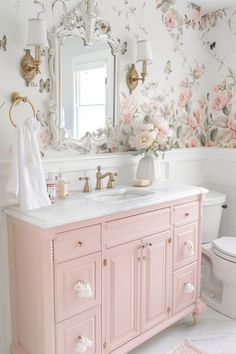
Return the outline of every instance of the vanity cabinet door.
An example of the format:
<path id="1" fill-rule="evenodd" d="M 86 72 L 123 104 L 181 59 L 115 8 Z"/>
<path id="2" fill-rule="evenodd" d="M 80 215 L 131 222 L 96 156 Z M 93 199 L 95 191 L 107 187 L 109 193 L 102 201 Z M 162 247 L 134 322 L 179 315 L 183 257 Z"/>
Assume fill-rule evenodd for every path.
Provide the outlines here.
<path id="1" fill-rule="evenodd" d="M 110 352 L 116 348 L 127 342 L 140 334 L 140 258 L 141 252 L 140 247 L 141 241 L 135 241 L 124 245 L 115 247 L 105 252 L 104 260 L 105 294 L 105 332 L 106 352 Z"/>
<path id="2" fill-rule="evenodd" d="M 141 319 L 141 330 L 142 332 L 147 330 L 168 318 L 170 310 L 170 299 L 172 268 L 171 261 L 172 263 L 172 240 L 170 232 L 167 232 L 143 239 L 142 262 L 142 286 Z"/>

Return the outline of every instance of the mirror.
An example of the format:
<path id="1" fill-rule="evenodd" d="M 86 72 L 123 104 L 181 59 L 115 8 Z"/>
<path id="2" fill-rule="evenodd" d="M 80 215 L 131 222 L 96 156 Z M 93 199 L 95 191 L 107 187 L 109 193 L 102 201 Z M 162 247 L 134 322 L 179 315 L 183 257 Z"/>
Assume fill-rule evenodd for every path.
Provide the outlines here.
<path id="1" fill-rule="evenodd" d="M 119 57 L 127 51 L 127 43 L 120 44 L 120 40 L 113 36 L 110 24 L 102 18 L 99 12 L 97 0 L 83 0 L 70 12 L 66 12 L 59 27 L 48 37 L 51 45 L 49 65 L 52 86 L 49 116 L 49 122 L 53 136 L 52 144 L 58 149 L 69 148 L 77 149 L 80 153 L 101 152 L 106 150 L 105 146 L 112 145 L 111 141 L 114 136 L 113 130 L 116 123 L 119 89 L 118 75 L 119 65 Z"/>
<path id="2" fill-rule="evenodd" d="M 103 128 L 108 125 L 114 125 L 115 118 L 114 101 L 114 79 L 115 61 L 108 43 L 100 41 L 94 42 L 93 46 L 85 46 L 81 38 L 77 36 L 70 36 L 65 40 L 61 49 L 61 92 L 62 112 L 66 134 L 74 139 L 81 139 L 88 132 Z"/>

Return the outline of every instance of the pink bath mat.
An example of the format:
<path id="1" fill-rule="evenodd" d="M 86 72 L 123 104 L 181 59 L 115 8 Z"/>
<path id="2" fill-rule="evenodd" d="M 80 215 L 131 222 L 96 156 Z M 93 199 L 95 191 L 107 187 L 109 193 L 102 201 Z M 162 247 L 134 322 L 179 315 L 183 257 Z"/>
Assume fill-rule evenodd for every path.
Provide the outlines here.
<path id="1" fill-rule="evenodd" d="M 209 354 L 209 353 L 199 348 L 192 344 L 189 340 L 185 339 L 181 342 L 181 343 L 175 346 L 174 348 L 167 352 L 167 354 Z"/>

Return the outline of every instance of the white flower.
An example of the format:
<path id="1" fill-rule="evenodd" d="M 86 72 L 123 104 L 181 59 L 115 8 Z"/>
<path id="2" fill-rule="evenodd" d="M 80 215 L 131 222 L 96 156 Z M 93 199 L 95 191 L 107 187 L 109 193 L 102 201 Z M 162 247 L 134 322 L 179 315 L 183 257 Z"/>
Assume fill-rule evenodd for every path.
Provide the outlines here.
<path id="1" fill-rule="evenodd" d="M 152 132 L 145 130 L 140 130 L 137 134 L 136 136 L 133 136 L 129 138 L 129 143 L 131 147 L 131 148 L 135 148 L 136 150 L 149 149 L 152 145 L 156 137 L 156 134 L 153 130 Z"/>
<path id="2" fill-rule="evenodd" d="M 163 134 L 159 134 L 157 137 L 157 141 L 160 146 L 165 146 L 167 142 L 167 136 Z"/>

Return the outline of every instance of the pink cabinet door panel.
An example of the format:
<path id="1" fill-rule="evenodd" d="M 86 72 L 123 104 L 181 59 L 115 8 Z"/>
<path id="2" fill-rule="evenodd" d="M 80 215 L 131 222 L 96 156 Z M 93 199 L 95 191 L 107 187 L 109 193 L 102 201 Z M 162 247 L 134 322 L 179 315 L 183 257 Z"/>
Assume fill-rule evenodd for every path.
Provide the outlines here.
<path id="1" fill-rule="evenodd" d="M 111 351 L 137 336 L 140 332 L 140 263 L 138 260 L 139 248 L 140 242 L 137 241 L 116 247 L 104 253 L 107 261 L 106 267 L 104 267 L 105 285 L 105 334 L 105 341 L 107 345 L 107 352 Z"/>
<path id="2" fill-rule="evenodd" d="M 148 212 L 141 214 L 128 217 L 111 221 L 106 223 L 105 228 L 104 236 L 105 242 L 107 248 L 114 247 L 114 246 L 135 240 L 138 238 L 154 235 L 154 234 L 168 230 L 170 228 L 171 220 L 171 215 L 170 208 L 164 208 L 164 209 Z"/>
<path id="3" fill-rule="evenodd" d="M 101 225 L 94 225 L 94 226 L 83 228 L 57 234 L 54 243 L 54 262 L 55 264 L 59 263 L 79 257 L 93 253 L 101 251 Z"/>
<path id="4" fill-rule="evenodd" d="M 169 295 L 171 284 L 172 269 L 171 265 L 172 251 L 171 232 L 166 232 L 143 240 L 142 263 L 142 276 L 141 319 L 141 330 L 142 332 L 147 330 L 168 318 L 170 303 Z"/>
<path id="5" fill-rule="evenodd" d="M 192 264 L 174 272 L 173 279 L 173 312 L 174 314 L 179 311 L 190 305 L 196 301 L 197 287 L 197 274 L 198 266 L 197 268 L 197 262 Z"/>
<path id="6" fill-rule="evenodd" d="M 173 222 L 175 227 L 181 226 L 186 224 L 189 223 L 197 221 L 199 216 L 199 203 L 198 201 L 194 201 L 194 202 L 187 203 L 174 206 L 173 213 Z"/>
<path id="7" fill-rule="evenodd" d="M 175 229 L 174 232 L 174 268 L 175 270 L 179 268 L 187 265 L 197 260 L 198 256 L 198 223 L 193 223 Z"/>
<path id="8" fill-rule="evenodd" d="M 73 316 L 89 308 L 100 305 L 101 301 L 101 253 L 86 256 L 78 259 L 55 265 L 55 315 L 57 323 L 65 319 Z"/>
<path id="9" fill-rule="evenodd" d="M 91 354 L 101 354 L 101 328 L 100 324 L 101 318 L 101 310 L 99 306 L 97 308 L 87 311 L 73 318 L 62 322 L 56 326 L 56 354 L 76 354 L 80 353 Z"/>

